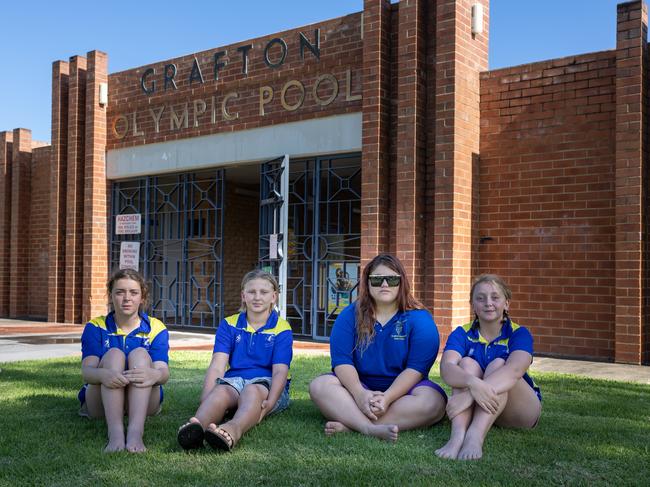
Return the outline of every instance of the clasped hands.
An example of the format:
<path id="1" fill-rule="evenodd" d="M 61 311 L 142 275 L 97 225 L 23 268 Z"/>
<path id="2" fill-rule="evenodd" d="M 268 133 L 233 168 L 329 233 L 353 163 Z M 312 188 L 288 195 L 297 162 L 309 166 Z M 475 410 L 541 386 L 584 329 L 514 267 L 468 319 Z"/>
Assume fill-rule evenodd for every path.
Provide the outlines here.
<path id="1" fill-rule="evenodd" d="M 123 388 L 132 383 L 133 387 L 143 388 L 150 387 L 156 384 L 160 380 L 161 374 L 157 369 L 150 367 L 140 367 L 135 366 L 132 368 L 121 372 L 104 368 L 104 377 L 102 380 L 102 384 L 107 387 L 113 389 Z"/>
<path id="2" fill-rule="evenodd" d="M 489 384 L 480 378 L 474 377 L 468 384 L 467 390 L 453 395 L 449 398 L 446 409 L 448 417 L 452 419 L 462 412 L 470 407 L 475 403 L 484 410 L 491 414 L 497 414 L 500 405 L 498 395 L 494 388 Z"/>
<path id="3" fill-rule="evenodd" d="M 390 404 L 384 393 L 385 392 L 377 391 L 364 390 L 354 397 L 357 405 L 364 415 L 368 417 L 370 420 L 375 421 L 386 413 Z"/>

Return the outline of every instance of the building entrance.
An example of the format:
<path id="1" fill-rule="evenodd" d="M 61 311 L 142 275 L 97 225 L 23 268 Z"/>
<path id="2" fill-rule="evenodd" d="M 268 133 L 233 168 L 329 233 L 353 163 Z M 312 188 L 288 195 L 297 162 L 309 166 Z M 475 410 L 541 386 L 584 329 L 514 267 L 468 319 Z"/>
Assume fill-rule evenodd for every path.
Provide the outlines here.
<path id="1" fill-rule="evenodd" d="M 148 177 L 113 183 L 111 259 L 113 269 L 119 267 L 122 242 L 140 242 L 139 268 L 152 284 L 152 314 L 170 325 L 182 327 L 216 328 L 221 318 L 237 311 L 240 303 L 240 280 L 245 272 L 255 267 L 266 268 L 278 278 L 282 288 L 280 310 L 293 327 L 294 335 L 325 340 L 339 311 L 356 298 L 360 263 L 360 199 L 361 191 L 360 154 L 291 159 L 286 156 L 263 164 L 232 167 L 192 173 Z M 117 234 L 116 215 L 140 214 L 142 225 L 140 234 Z"/>

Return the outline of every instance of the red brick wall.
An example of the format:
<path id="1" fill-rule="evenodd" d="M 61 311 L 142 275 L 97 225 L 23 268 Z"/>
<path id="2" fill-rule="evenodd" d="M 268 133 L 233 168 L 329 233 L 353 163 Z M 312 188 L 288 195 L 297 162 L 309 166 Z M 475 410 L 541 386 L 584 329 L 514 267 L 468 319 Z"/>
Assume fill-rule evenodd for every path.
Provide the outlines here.
<path id="1" fill-rule="evenodd" d="M 174 59 L 109 75 L 108 150 L 118 148 L 275 124 L 345 113 L 361 111 L 361 99 L 346 100 L 346 72 L 351 69 L 351 85 L 350 96 L 360 95 L 360 63 L 363 55 L 362 51 L 360 14 L 353 14 L 344 17 Z M 328 106 L 318 104 L 312 91 L 320 75 L 331 74 L 338 80 L 338 95 Z M 305 91 L 304 100 L 300 108 L 292 111 L 283 108 L 281 102 L 281 90 L 292 79 L 302 83 Z M 285 62 L 278 68 L 267 67 L 264 60 L 264 48 L 273 38 L 282 38 L 288 46 Z M 301 60 L 299 37 L 301 31 L 310 42 L 315 42 L 314 31 L 320 27 L 320 61 L 306 48 Z M 145 94 L 141 88 L 141 78 L 148 68 L 155 68 L 156 92 L 150 95 Z M 186 103 L 188 108 L 188 129 L 170 129 L 172 107 L 177 115 L 181 113 Z M 174 91 L 170 84 L 164 91 L 163 72 L 165 65 L 174 63 L 178 69 L 175 79 L 178 89 Z M 260 117 L 260 89 L 264 86 L 272 87 L 274 94 L 273 100 L 264 106 L 264 115 Z M 239 98 L 229 101 L 227 106 L 230 114 L 239 114 L 236 120 L 224 120 L 221 110 L 224 97 L 231 92 L 237 93 Z M 218 62 L 227 61 L 227 65 L 220 69 L 216 82 L 213 74 L 214 54 L 220 51 L 228 52 Z M 236 48 L 249 44 L 253 45 L 248 56 L 248 74 L 242 74 L 242 55 Z M 195 57 L 198 61 L 205 83 L 189 80 Z M 323 81 L 317 96 L 324 100 L 334 91 L 331 81 Z M 298 101 L 299 88 L 295 86 L 286 91 L 286 103 L 292 105 Z M 271 62 L 278 62 L 281 54 L 279 44 L 275 44 L 268 50 Z M 157 133 L 149 109 L 158 110 L 164 106 Z M 113 127 L 120 133 L 126 126 L 121 114 L 129 120 L 129 130 L 122 139 L 116 136 Z M 216 105 L 216 122 L 212 121 L 212 96 Z M 196 99 L 206 102 L 205 112 L 200 102 L 196 109 L 196 121 L 194 116 Z M 136 126 L 132 123 L 135 112 Z"/>
<path id="2" fill-rule="evenodd" d="M 479 145 L 481 112 L 479 107 L 480 93 L 479 73 L 487 69 L 487 54 L 489 31 L 489 1 L 481 1 L 484 8 L 483 30 L 482 34 L 471 34 L 471 5 L 476 2 L 465 0 L 445 0 L 436 3 L 436 80 L 432 89 L 435 94 L 435 119 L 429 122 L 435 124 L 435 137 L 429 141 L 429 150 L 434 150 L 433 170 L 428 179 L 430 195 L 426 221 L 432 222 L 427 231 L 427 268 L 433 270 L 428 272 L 426 302 L 435 305 L 435 318 L 443 338 L 455 327 L 467 321 L 470 316 L 468 301 L 472 268 L 472 227 L 474 218 L 472 206 L 474 199 L 472 192 L 474 186 L 472 176 Z"/>
<path id="3" fill-rule="evenodd" d="M 55 322 L 64 322 L 65 260 L 65 225 L 66 203 L 67 165 L 68 127 L 68 97 L 69 63 L 62 61 L 55 61 L 52 67 L 52 145 L 50 187 L 50 207 L 52 213 L 50 223 L 50 238 L 48 272 L 48 321 Z"/>
<path id="4" fill-rule="evenodd" d="M 29 227 L 31 191 L 30 184 L 32 155 L 31 130 L 20 128 L 13 130 L 11 209 L 9 276 L 9 316 L 15 318 L 26 317 L 28 313 L 28 300 L 25 291 L 28 287 L 28 279 L 29 267 L 28 263 L 29 253 L 28 245 L 30 232 L 30 225 Z"/>
<path id="5" fill-rule="evenodd" d="M 81 323 L 82 276 L 83 264 L 83 229 L 84 179 L 84 139 L 86 100 L 86 70 L 87 62 L 86 58 L 79 56 L 73 56 L 70 60 L 69 67 L 68 90 L 68 128 L 66 185 L 65 252 L 65 270 L 64 321 L 70 323 Z"/>
<path id="6" fill-rule="evenodd" d="M 50 187 L 51 149 L 49 146 L 33 150 L 32 165 L 30 219 L 29 262 L 29 288 L 28 313 L 30 317 L 46 319 L 48 314 L 48 272 L 50 217 Z"/>
<path id="7" fill-rule="evenodd" d="M 11 222 L 11 168 L 13 144 L 13 132 L 0 132 L 0 316 L 7 316 L 9 312 L 9 303 L 10 263 L 9 258 L 10 254 Z"/>
<path id="8" fill-rule="evenodd" d="M 224 226 L 224 251 L 222 272 L 224 277 L 224 299 L 223 303 L 224 317 L 237 312 L 241 303 L 240 294 L 240 283 L 245 273 L 255 268 L 258 261 L 259 233 L 259 198 L 238 194 L 236 190 L 237 186 L 231 183 L 227 183 L 227 193 L 225 197 Z M 256 186 L 252 191 L 260 191 Z M 250 192 L 250 188 L 245 188 Z"/>
<path id="9" fill-rule="evenodd" d="M 529 327 L 534 334 L 537 352 L 608 359 L 613 357 L 615 312 L 615 88 L 616 54 L 608 51 L 488 72 L 481 75 L 480 201 L 479 236 L 492 238 L 479 246 L 479 271 L 501 274 L 513 289 L 512 315 L 514 320 Z"/>
<path id="10" fill-rule="evenodd" d="M 388 251 L 388 239 L 396 232 L 390 232 L 390 201 L 395 201 L 390 195 L 390 138 L 391 112 L 390 93 L 394 93 L 391 83 L 391 63 L 395 42 L 390 38 L 394 36 L 394 23 L 389 0 L 364 0 L 363 31 L 363 69 L 362 142 L 363 146 L 362 163 L 361 231 L 363 236 L 361 243 L 361 260 L 364 264 L 379 253 Z"/>
<path id="11" fill-rule="evenodd" d="M 647 130 L 647 108 L 644 104 L 644 80 L 647 75 L 647 6 L 640 1 L 617 5 L 616 93 L 616 169 L 615 173 L 616 189 L 616 336 L 615 359 L 619 361 L 638 363 L 642 360 L 644 343 L 643 331 L 648 327 L 643 321 L 643 295 L 649 291 L 641 286 L 643 279 L 643 263 L 647 256 L 643 251 L 643 239 L 648 239 L 648 235 L 643 235 L 643 215 L 647 210 L 643 205 L 643 189 L 649 182 L 643 179 L 644 167 L 649 162 L 644 157 L 644 137 Z"/>
<path id="12" fill-rule="evenodd" d="M 99 104 L 99 85 L 108 82 L 108 58 L 105 53 L 98 51 L 90 51 L 87 57 L 87 75 L 85 108 L 84 158 L 83 245 L 83 278 L 81 312 L 81 320 L 86 321 L 96 315 L 105 313 L 107 309 L 105 288 L 108 277 L 109 260 L 108 255 L 108 218 L 109 214 L 106 178 L 106 166 L 105 161 L 107 108 Z"/>

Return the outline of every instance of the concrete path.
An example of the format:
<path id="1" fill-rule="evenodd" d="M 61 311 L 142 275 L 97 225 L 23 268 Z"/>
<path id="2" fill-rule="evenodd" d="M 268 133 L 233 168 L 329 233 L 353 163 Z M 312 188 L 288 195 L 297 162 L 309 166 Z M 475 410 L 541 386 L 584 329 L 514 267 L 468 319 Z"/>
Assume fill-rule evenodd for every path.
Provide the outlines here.
<path id="1" fill-rule="evenodd" d="M 27 360 L 34 360 L 70 356 L 80 356 L 80 337 L 84 326 L 29 321 L 0 319 L 0 363 Z M 594 378 L 650 384 L 650 366 L 643 366 L 560 359 L 545 357 L 536 357 L 530 371 L 536 371 L 569 374 Z M 212 351 L 214 334 L 170 331 L 170 349 L 177 350 Z M 294 355 L 329 355 L 329 344 L 302 341 L 294 341 Z"/>

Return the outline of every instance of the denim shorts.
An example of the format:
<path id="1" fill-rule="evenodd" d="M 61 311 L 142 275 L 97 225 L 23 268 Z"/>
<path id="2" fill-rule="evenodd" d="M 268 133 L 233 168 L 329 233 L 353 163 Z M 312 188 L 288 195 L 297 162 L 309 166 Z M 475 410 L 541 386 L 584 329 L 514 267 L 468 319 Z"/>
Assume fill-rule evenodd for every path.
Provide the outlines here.
<path id="1" fill-rule="evenodd" d="M 219 378 L 216 380 L 216 384 L 222 384 L 232 386 L 240 395 L 247 384 L 260 384 L 270 390 L 272 377 L 257 377 L 250 379 L 245 379 L 241 377 L 229 377 L 227 378 Z M 288 388 L 285 387 L 272 410 L 268 414 L 272 414 L 283 411 L 285 409 L 289 406 L 289 397 Z"/>

